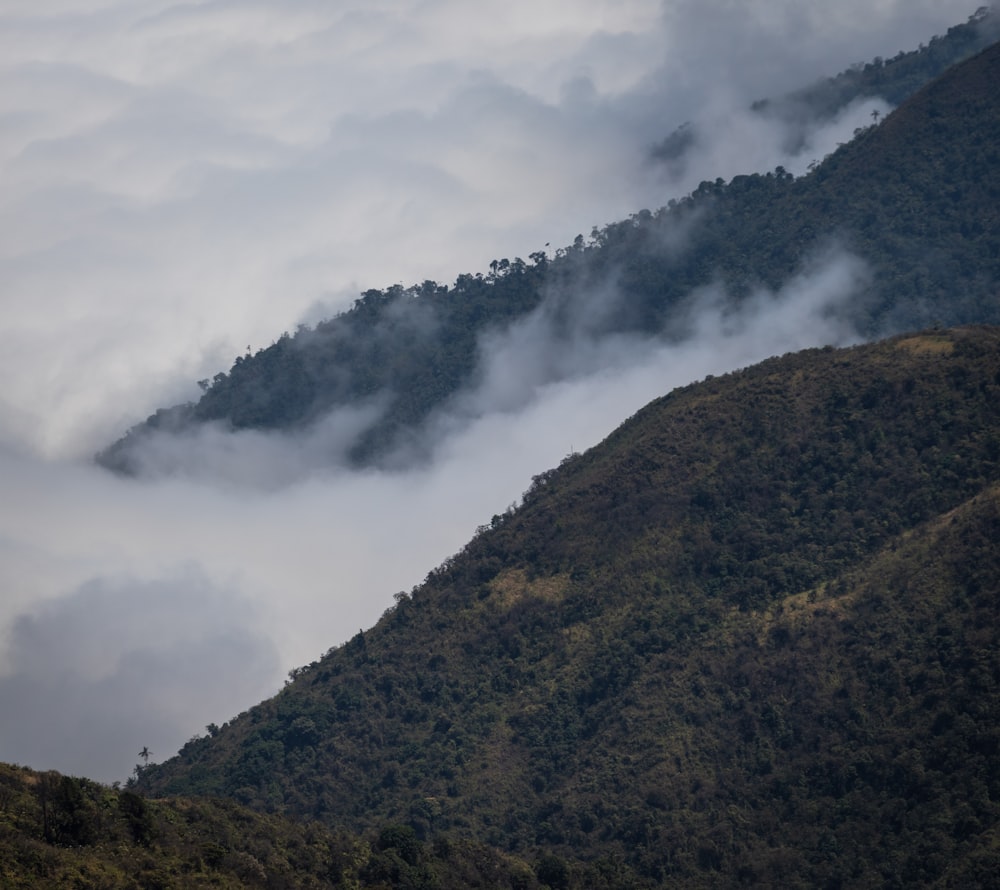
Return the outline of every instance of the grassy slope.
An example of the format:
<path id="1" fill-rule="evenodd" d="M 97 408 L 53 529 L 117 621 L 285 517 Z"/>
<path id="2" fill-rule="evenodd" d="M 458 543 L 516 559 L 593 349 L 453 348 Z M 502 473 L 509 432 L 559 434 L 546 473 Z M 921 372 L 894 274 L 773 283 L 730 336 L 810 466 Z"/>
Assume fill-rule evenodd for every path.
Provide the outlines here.
<path id="1" fill-rule="evenodd" d="M 989 857 L 998 815 L 998 532 L 996 484 L 1000 483 L 1000 331 L 984 328 L 922 334 L 843 351 L 811 350 L 682 389 L 650 405 L 596 448 L 539 477 L 517 512 L 498 518 L 373 628 L 304 669 L 282 693 L 141 776 L 141 788 L 160 793 L 221 792 L 258 807 L 311 817 L 354 830 L 399 821 L 428 838 L 442 833 L 482 841 L 523 855 L 622 863 L 650 881 L 681 880 L 687 886 L 723 886 L 754 877 L 793 885 L 929 885 Z"/>

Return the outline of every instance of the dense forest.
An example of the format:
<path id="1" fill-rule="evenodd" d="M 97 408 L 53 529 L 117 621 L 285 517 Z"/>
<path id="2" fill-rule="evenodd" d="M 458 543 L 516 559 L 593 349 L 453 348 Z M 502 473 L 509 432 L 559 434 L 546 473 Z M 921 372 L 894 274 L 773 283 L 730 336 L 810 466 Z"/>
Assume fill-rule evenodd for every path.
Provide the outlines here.
<path id="1" fill-rule="evenodd" d="M 138 769 L 137 788 L 155 795 L 223 795 L 258 809 L 364 832 L 401 823 L 427 844 L 440 837 L 488 844 L 531 862 L 555 856 L 571 874 L 601 867 L 627 885 L 735 886 L 756 882 L 786 886 L 970 886 L 998 864 L 995 839 L 1000 821 L 1000 602 L 1000 329 L 970 328 L 911 335 L 849 350 L 810 350 L 680 389 L 648 406 L 597 447 L 536 478 L 520 507 L 486 524 L 464 550 L 432 573 L 370 629 L 293 674 L 283 691 L 162 763 Z"/>
<path id="2" fill-rule="evenodd" d="M 337 407 L 371 408 L 372 419 L 352 440 L 345 459 L 361 465 L 388 461 L 404 445 L 419 456 L 419 429 L 464 388 L 475 385 L 482 337 L 534 312 L 545 311 L 556 336 L 573 334 L 593 292 L 614 292 L 612 309 L 586 321 L 587 337 L 634 332 L 676 341 L 686 336 L 692 294 L 709 285 L 720 287 L 734 306 L 761 289 L 777 290 L 834 244 L 864 260 L 872 276 L 843 311 L 846 320 L 868 338 L 932 324 L 1000 323 L 1000 241 L 998 155 L 1000 140 L 1000 47 L 993 46 L 924 87 L 882 122 L 870 126 L 798 180 L 782 170 L 702 183 L 694 193 L 665 207 L 600 227 L 553 254 L 543 249 L 522 258 L 494 260 L 488 273 L 460 274 L 452 286 L 432 282 L 364 291 L 349 311 L 314 327 L 283 335 L 268 348 L 237 358 L 230 371 L 200 382 L 205 393 L 198 402 L 160 410 L 97 456 L 103 466 L 138 474 L 144 469 L 142 445 L 146 437 L 218 422 L 228 429 L 286 430 L 303 428 Z M 951 55 L 966 54 L 996 17 L 983 13 L 919 53 L 831 80 L 827 89 L 839 93 L 843 81 L 863 92 L 891 69 L 896 90 L 907 92 Z"/>
<path id="3" fill-rule="evenodd" d="M 150 801 L 128 789 L 112 788 L 85 779 L 0 764 L 0 886 L 7 890 L 64 890 L 69 887 L 108 890 L 188 890 L 192 888 L 268 888 L 272 890 L 316 890 L 334 887 L 381 890 L 388 887 L 431 888 L 438 890 L 465 890 L 470 887 L 513 887 L 528 890 L 545 886 L 535 873 L 547 876 L 553 865 L 530 863 L 479 844 L 439 839 L 434 845 L 422 843 L 407 826 L 389 825 L 365 837 L 333 831 L 317 823 L 305 823 L 260 814 L 227 800 L 200 798 Z"/>

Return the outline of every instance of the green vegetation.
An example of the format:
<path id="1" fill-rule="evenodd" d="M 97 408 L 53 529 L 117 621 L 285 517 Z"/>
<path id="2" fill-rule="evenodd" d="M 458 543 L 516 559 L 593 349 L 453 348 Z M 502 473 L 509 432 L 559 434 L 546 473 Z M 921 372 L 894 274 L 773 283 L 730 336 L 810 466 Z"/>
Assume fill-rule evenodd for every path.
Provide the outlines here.
<path id="1" fill-rule="evenodd" d="M 304 824 L 256 813 L 229 801 L 202 799 L 148 800 L 131 791 L 107 787 L 85 779 L 0 764 L 0 887 L 62 890 L 67 887 L 127 890 L 186 890 L 190 888 L 265 888 L 272 890 L 317 890 L 331 887 L 420 890 L 465 890 L 470 887 L 540 888 L 531 864 L 477 844 L 441 840 L 434 845 L 422 843 L 409 827 L 389 825 L 368 837 L 352 837 L 315 823 Z"/>
<path id="2" fill-rule="evenodd" d="M 150 794 L 223 794 L 254 808 L 323 822 L 340 830 L 371 832 L 390 824 L 406 825 L 423 844 L 481 842 L 536 864 L 551 886 L 594 886 L 598 874 L 628 886 L 725 887 L 757 882 L 785 886 L 975 886 L 995 871 L 1000 820 L 1000 550 L 1000 328 L 925 332 L 846 350 L 810 350 L 677 390 L 649 405 L 595 448 L 536 478 L 519 508 L 497 518 L 371 628 L 297 672 L 282 692 L 139 776 L 138 788 Z"/>
<path id="3" fill-rule="evenodd" d="M 609 224 L 550 256 L 541 250 L 524 260 L 495 260 L 488 275 L 462 274 L 451 287 L 435 283 L 366 291 L 345 314 L 281 339 L 207 382 L 200 402 L 161 410 L 98 456 L 103 465 L 128 473 L 138 470 L 135 449 L 152 430 L 183 430 L 211 421 L 236 429 L 297 429 L 338 407 L 371 407 L 377 415 L 350 448 L 349 459 L 360 465 L 375 462 L 415 436 L 423 424 L 462 389 L 474 383 L 480 339 L 545 304 L 559 336 L 578 327 L 588 293 L 600 289 L 617 294 L 613 310 L 585 323 L 591 336 L 638 332 L 682 340 L 690 323 L 691 295 L 707 285 L 720 285 L 734 304 L 763 288 L 777 291 L 833 243 L 846 248 L 866 262 L 872 276 L 842 314 L 867 337 L 926 326 L 1000 322 L 1000 218 L 1000 93 L 1000 44 L 952 69 L 919 92 L 878 125 L 869 127 L 799 180 L 782 171 L 703 183 L 693 194 L 656 211 L 643 210 L 622 221 Z"/>

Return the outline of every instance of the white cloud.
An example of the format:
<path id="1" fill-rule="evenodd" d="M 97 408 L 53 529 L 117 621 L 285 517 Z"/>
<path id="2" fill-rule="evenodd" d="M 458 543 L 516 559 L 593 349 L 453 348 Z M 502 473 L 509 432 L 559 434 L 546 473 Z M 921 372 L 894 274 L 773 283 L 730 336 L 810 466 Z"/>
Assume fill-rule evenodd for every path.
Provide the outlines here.
<path id="1" fill-rule="evenodd" d="M 477 525 L 518 498 L 534 474 L 596 440 L 648 398 L 710 372 L 845 333 L 818 303 L 789 292 L 760 298 L 753 316 L 698 315 L 701 338 L 670 352 L 656 342 L 575 340 L 578 351 L 544 356 L 542 318 L 493 342 L 479 399 L 419 472 L 350 474 L 321 468 L 323 449 L 339 447 L 326 427 L 295 441 L 251 434 L 225 446 L 223 482 L 167 477 L 139 484 L 122 482 L 85 465 L 90 454 L 158 407 L 198 396 L 195 380 L 226 369 L 235 355 L 267 344 L 321 306 L 331 311 L 349 304 L 360 290 L 484 270 L 491 258 L 520 256 L 667 200 L 697 182 L 668 183 L 641 161 L 648 146 L 699 113 L 717 124 L 692 176 L 712 179 L 783 162 L 779 138 L 728 110 L 862 60 L 914 46 L 969 14 L 944 0 L 847 0 L 838 4 L 656 0 L 461 3 L 456 0 L 172 3 L 168 0 L 8 2 L 0 13 L 0 370 L 5 386 L 0 398 L 0 634 L 0 695 L 17 714 L 16 732 L 5 719 L 0 757 L 109 777 L 128 774 L 139 742 L 162 755 L 209 719 L 222 723 L 271 681 L 373 622 L 392 598 L 465 543 Z M 803 294 L 839 293 L 851 286 L 850 262 L 834 258 L 809 278 Z M 501 365 L 517 352 L 532 374 L 501 384 Z M 855 120 L 847 119 L 815 137 L 817 154 Z M 119 703 L 137 695 L 141 677 L 146 697 L 131 717 Z M 724 147 L 736 134 L 755 151 L 737 154 Z M 151 615 L 168 631 L 160 644 L 144 622 Z M 114 726 L 127 743 L 120 750 L 108 740 Z"/>

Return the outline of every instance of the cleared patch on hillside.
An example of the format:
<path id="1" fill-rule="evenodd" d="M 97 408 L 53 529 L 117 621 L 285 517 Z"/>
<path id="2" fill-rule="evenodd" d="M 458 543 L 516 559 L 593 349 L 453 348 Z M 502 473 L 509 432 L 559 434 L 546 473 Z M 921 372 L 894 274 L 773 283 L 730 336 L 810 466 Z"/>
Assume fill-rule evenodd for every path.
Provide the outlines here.
<path id="1" fill-rule="evenodd" d="M 518 568 L 502 571 L 488 584 L 496 604 L 508 607 L 521 600 L 531 598 L 558 602 L 565 592 L 569 578 L 563 575 L 529 579 L 525 570 Z"/>
<path id="2" fill-rule="evenodd" d="M 896 347 L 916 355 L 951 355 L 954 349 L 954 340 L 945 335 L 924 334 L 906 338 L 896 342 Z"/>

